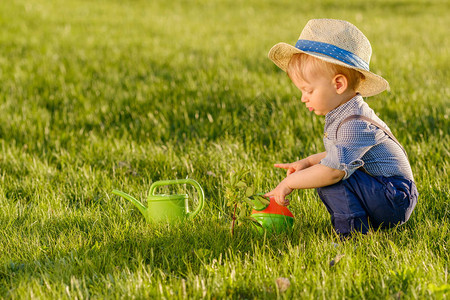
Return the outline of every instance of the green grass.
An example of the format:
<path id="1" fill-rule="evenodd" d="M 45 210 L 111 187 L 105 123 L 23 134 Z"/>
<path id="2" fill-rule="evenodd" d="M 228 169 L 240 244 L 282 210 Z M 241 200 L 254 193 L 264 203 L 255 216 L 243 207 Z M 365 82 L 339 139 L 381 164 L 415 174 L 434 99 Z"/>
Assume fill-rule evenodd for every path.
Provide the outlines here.
<path id="1" fill-rule="evenodd" d="M 449 122 L 449 4 L 445 1 L 221 1 L 13 0 L 0 2 L 0 256 L 0 298 L 24 299 L 39 298 L 207 298 L 406 299 L 448 299 L 449 295 Z M 260 192 L 271 190 L 283 177 L 283 172 L 272 167 L 273 163 L 293 161 L 324 149 L 321 140 L 324 119 L 310 114 L 299 100 L 300 94 L 284 74 L 267 57 L 268 49 L 279 41 L 294 43 L 308 19 L 324 17 L 345 19 L 357 25 L 371 41 L 373 49 L 372 70 L 388 79 L 392 89 L 367 101 L 388 124 L 408 152 L 421 198 L 409 222 L 401 227 L 356 238 L 341 244 L 332 231 L 328 214 L 313 190 L 293 192 L 291 208 L 297 219 L 292 234 L 259 236 L 243 225 L 232 238 L 229 231 L 231 210 L 226 205 L 225 187 L 234 170 L 249 170 L 248 182 Z M 188 177 L 198 180 L 205 189 L 207 205 L 196 220 L 170 225 L 148 225 L 132 204 L 110 193 L 115 187 L 143 199 L 153 181 Z M 285 293 L 279 292 L 274 281 L 279 277 L 289 278 L 291 285 Z M 338 255 L 345 255 L 331 268 L 330 261 Z"/>

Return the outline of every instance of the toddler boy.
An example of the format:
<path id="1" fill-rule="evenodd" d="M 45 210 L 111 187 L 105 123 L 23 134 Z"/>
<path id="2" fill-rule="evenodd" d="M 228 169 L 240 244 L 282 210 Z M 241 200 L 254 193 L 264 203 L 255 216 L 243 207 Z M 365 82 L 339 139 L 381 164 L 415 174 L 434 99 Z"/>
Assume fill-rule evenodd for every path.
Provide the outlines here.
<path id="1" fill-rule="evenodd" d="M 353 232 L 367 233 L 369 228 L 389 227 L 402 224 L 408 220 L 417 202 L 418 194 L 409 162 L 405 150 L 395 138 L 388 127 L 367 104 L 363 98 L 375 95 L 389 88 L 389 84 L 386 80 L 370 71 L 369 64 L 372 51 L 370 43 L 363 33 L 350 23 L 342 20 L 322 19 L 314 19 L 309 21 L 303 30 L 295 46 L 283 43 L 276 44 L 269 52 L 269 58 L 279 67 L 285 71 L 302 94 L 301 100 L 309 111 L 325 116 L 324 143 L 325 151 L 292 163 L 282 164 L 275 164 L 275 167 L 287 169 L 287 177 L 274 189 L 265 195 L 274 197 L 276 202 L 281 205 L 288 205 L 290 201 L 284 198 L 295 189 L 317 188 L 318 193 L 330 214 L 332 223 L 337 233 L 345 237 Z"/>

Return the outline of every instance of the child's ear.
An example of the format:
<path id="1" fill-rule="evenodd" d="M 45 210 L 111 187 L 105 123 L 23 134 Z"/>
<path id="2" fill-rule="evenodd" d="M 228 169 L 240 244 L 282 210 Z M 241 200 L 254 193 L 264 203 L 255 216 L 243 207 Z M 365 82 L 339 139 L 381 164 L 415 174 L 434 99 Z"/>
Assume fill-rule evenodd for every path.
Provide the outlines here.
<path id="1" fill-rule="evenodd" d="M 337 93 L 340 94 L 344 93 L 347 89 L 348 85 L 348 81 L 346 77 L 345 76 L 341 74 L 337 74 L 333 79 L 333 84 Z"/>

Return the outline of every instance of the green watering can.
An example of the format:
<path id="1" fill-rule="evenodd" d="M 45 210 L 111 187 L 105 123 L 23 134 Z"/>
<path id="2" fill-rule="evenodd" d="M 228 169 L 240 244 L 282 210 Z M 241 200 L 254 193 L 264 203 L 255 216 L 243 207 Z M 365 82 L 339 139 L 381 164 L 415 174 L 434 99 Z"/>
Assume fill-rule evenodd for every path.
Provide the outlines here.
<path id="1" fill-rule="evenodd" d="M 177 180 L 168 180 L 155 182 L 151 185 L 147 201 L 148 208 L 146 207 L 140 202 L 133 197 L 119 190 L 113 190 L 112 193 L 125 198 L 132 202 L 140 211 L 144 216 L 147 222 L 174 221 L 186 218 L 193 218 L 203 209 L 204 203 L 204 193 L 202 188 L 196 180 L 188 179 L 181 179 Z M 189 212 L 188 201 L 188 194 L 182 194 L 167 195 L 163 194 L 155 194 L 155 189 L 159 186 L 174 185 L 177 184 L 189 184 L 195 187 L 198 193 L 199 203 L 197 207 L 193 212 Z"/>

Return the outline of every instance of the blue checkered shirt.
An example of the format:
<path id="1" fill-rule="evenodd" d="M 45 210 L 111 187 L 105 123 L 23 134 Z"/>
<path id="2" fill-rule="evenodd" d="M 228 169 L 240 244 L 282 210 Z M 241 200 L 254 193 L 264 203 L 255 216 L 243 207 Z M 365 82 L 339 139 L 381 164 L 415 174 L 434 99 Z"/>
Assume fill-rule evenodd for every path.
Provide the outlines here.
<path id="1" fill-rule="evenodd" d="M 388 127 L 374 112 L 363 99 L 359 94 L 347 102 L 341 105 L 327 114 L 325 118 L 325 123 L 324 144 L 327 154 L 325 158 L 321 160 L 320 164 L 336 169 L 341 170 L 345 172 L 344 180 L 351 176 L 356 169 L 363 167 L 365 171 L 374 176 L 383 176 L 387 177 L 396 176 L 403 176 L 410 180 L 414 180 L 411 168 L 408 160 L 405 154 L 399 145 L 395 142 L 382 130 L 366 121 L 358 119 L 353 119 L 342 124 L 336 134 L 336 131 L 340 123 L 349 116 L 354 115 L 363 115 L 377 122 L 385 127 L 389 131 Z"/>

